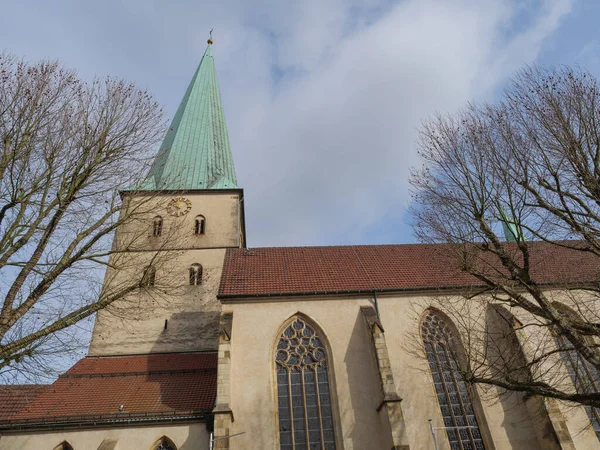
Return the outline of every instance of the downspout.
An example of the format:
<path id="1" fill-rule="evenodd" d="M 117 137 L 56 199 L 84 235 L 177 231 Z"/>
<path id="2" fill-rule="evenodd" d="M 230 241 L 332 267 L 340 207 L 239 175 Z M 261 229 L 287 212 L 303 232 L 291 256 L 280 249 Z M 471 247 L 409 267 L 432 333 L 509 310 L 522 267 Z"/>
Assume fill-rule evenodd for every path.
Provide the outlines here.
<path id="1" fill-rule="evenodd" d="M 373 293 L 374 305 L 377 318 L 377 319 L 381 324 L 380 312 L 379 312 L 377 295 L 377 291 L 374 290 Z"/>

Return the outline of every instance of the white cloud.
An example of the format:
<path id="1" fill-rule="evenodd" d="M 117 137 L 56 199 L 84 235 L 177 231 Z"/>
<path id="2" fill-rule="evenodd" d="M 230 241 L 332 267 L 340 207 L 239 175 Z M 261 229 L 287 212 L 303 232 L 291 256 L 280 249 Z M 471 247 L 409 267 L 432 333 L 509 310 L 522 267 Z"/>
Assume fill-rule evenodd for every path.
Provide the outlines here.
<path id="1" fill-rule="evenodd" d="M 435 111 L 453 111 L 470 100 L 489 99 L 510 74 L 521 65 L 535 60 L 545 39 L 553 33 L 572 5 L 570 0 L 539 0 L 523 1 L 471 0 L 343 0 L 291 2 L 272 1 L 177 2 L 113 1 L 94 3 L 71 0 L 58 9 L 43 2 L 13 2 L 0 18 L 0 41 L 10 50 L 30 58 L 57 57 L 86 76 L 108 73 L 127 77 L 152 90 L 173 114 L 205 46 L 208 30 L 215 28 L 215 55 L 239 180 L 245 189 L 249 244 L 253 246 L 374 242 L 379 238 L 365 234 L 381 225 L 383 218 L 397 222 L 408 202 L 407 170 L 418 162 L 413 144 L 420 121 Z M 411 236 L 399 233 L 391 238 L 398 243 L 409 240 Z"/>
<path id="2" fill-rule="evenodd" d="M 436 111 L 453 111 L 469 101 L 489 98 L 495 88 L 520 66 L 534 60 L 545 37 L 550 35 L 570 6 L 570 1 L 544 2 L 531 20 L 516 33 L 506 34 L 506 28 L 521 10 L 507 2 L 413 0 L 400 3 L 370 26 L 361 27 L 344 37 L 331 40 L 323 30 L 331 27 L 331 35 L 339 37 L 348 20 L 333 14 L 321 18 L 310 16 L 317 23 L 314 28 L 318 41 L 306 41 L 305 34 L 293 27 L 270 60 L 255 61 L 266 66 L 273 62 L 295 63 L 304 70 L 272 98 L 273 89 L 262 86 L 257 97 L 233 99 L 236 110 L 231 121 L 239 176 L 246 191 L 249 240 L 251 245 L 293 245 L 360 242 L 364 231 L 395 211 L 398 216 L 408 202 L 408 168 L 418 163 L 414 146 L 416 130 L 422 119 Z M 293 22 L 307 28 L 307 12 Z M 410 237 L 398 235 L 396 241 L 406 241 Z"/>

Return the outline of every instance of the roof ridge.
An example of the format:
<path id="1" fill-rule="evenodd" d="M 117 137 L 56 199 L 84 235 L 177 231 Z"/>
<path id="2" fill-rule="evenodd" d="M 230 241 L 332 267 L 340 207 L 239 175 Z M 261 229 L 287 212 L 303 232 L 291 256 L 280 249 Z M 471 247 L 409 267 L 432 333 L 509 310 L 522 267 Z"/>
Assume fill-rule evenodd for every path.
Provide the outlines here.
<path id="1" fill-rule="evenodd" d="M 258 247 L 232 248 L 229 250 L 236 251 L 249 251 L 269 249 L 315 249 L 338 248 L 343 248 L 347 249 L 352 248 L 370 248 L 393 247 L 436 247 L 440 248 L 454 246 L 465 245 L 460 243 L 383 243 L 379 244 L 353 244 L 331 245 L 311 245 L 289 246 L 274 246 Z M 547 245 L 551 245 L 558 248 L 561 243 L 570 243 L 574 244 L 578 243 L 585 244 L 586 242 L 582 240 L 564 240 L 549 242 L 540 240 L 536 241 L 527 241 L 527 246 Z M 515 243 L 510 243 L 506 242 L 504 244 L 515 245 Z"/>
<path id="2" fill-rule="evenodd" d="M 58 377 L 60 378 L 107 378 L 114 377 L 135 376 L 139 376 L 163 374 L 169 375 L 195 373 L 216 372 L 218 368 L 206 368 L 184 369 L 154 370 L 130 372 L 123 372 L 97 373 L 77 373 L 69 374 L 68 372 Z"/>
<path id="3" fill-rule="evenodd" d="M 211 350 L 207 350 L 203 351 L 193 351 L 171 352 L 142 353 L 131 354 L 113 355 L 88 355 L 79 360 L 88 359 L 94 359 L 123 358 L 146 357 L 154 356 L 175 355 L 206 355 L 213 354 L 217 355 L 219 351 Z"/>

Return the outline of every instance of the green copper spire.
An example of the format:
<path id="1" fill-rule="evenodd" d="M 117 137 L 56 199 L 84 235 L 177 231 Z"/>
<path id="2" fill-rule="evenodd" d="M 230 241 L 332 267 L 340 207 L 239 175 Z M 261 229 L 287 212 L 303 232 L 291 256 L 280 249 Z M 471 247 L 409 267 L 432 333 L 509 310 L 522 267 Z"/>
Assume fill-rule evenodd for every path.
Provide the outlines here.
<path id="1" fill-rule="evenodd" d="M 506 242 L 522 242 L 526 240 L 523 234 L 520 226 L 510 217 L 502 206 L 498 205 L 504 234 Z"/>
<path id="2" fill-rule="evenodd" d="M 209 44 L 168 130 L 157 156 L 141 188 L 145 190 L 234 189 L 238 187 L 217 79 L 212 53 L 212 40 Z"/>

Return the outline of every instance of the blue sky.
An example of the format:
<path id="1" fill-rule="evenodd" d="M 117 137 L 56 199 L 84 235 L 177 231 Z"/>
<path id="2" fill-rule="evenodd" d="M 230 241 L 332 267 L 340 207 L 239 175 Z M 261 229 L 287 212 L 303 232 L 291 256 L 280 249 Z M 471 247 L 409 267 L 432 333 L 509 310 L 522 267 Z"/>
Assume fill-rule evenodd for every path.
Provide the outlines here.
<path id="1" fill-rule="evenodd" d="M 419 163 L 414 142 L 420 121 L 437 111 L 451 113 L 469 101 L 489 101 L 498 96 L 510 75 L 525 64 L 578 64 L 600 76 L 600 32 L 597 25 L 600 4 L 591 0 L 537 0 L 533 1 L 485 0 L 342 0 L 290 2 L 260 0 L 204 1 L 151 1 L 145 0 L 89 2 L 70 0 L 55 2 L 25 0 L 5 3 L 0 21 L 0 48 L 30 60 L 58 59 L 85 78 L 109 74 L 133 80 L 138 86 L 149 88 L 171 118 L 204 51 L 209 29 L 214 28 L 214 52 L 239 182 L 244 188 L 249 246 L 316 245 L 411 242 L 414 238 L 405 212 L 410 200 L 407 180 L 410 167 Z"/>

